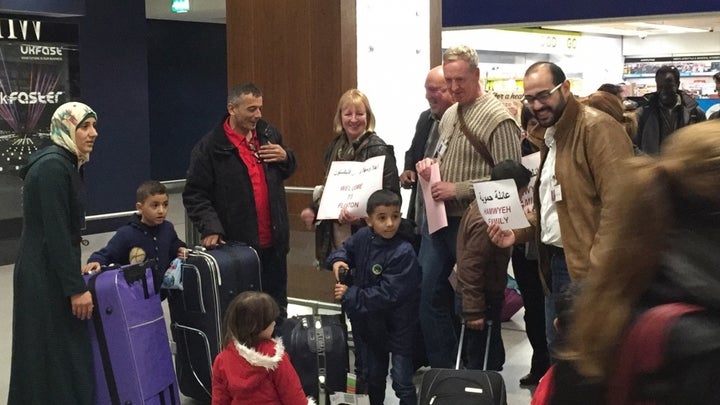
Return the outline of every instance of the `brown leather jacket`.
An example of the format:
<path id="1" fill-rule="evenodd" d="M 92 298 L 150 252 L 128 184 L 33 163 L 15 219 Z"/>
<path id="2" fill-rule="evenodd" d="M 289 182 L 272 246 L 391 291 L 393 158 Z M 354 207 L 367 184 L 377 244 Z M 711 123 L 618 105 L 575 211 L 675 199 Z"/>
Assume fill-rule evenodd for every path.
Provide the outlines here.
<path id="1" fill-rule="evenodd" d="M 483 220 L 475 200 L 468 207 L 462 217 L 459 227 L 457 239 L 457 278 L 459 290 L 462 296 L 463 318 L 468 321 L 484 319 L 488 300 L 503 299 L 507 280 L 507 270 L 510 259 L 512 248 L 500 248 L 493 244 L 487 233 L 487 225 Z"/>
<path id="2" fill-rule="evenodd" d="M 562 201 L 557 202 L 557 210 L 568 269 L 572 281 L 583 280 L 593 266 L 594 260 L 604 247 L 608 223 L 613 220 L 613 211 L 622 198 L 616 191 L 616 181 L 622 174 L 620 161 L 633 156 L 632 144 L 622 126 L 608 115 L 590 107 L 582 105 L 573 97 L 569 97 L 564 111 L 556 126 L 555 138 L 557 149 L 555 168 L 555 176 L 562 189 Z M 539 128 L 529 135 L 529 140 L 541 150 L 541 172 L 549 150 L 544 141 L 545 128 Z M 541 278 L 547 287 L 550 277 L 549 259 L 547 249 L 542 243 L 538 243 Z M 528 241 L 532 236 L 532 228 L 515 231 L 518 241 Z M 535 185 L 535 211 L 539 220 L 541 209 L 539 197 L 539 178 Z M 540 242 L 540 226 L 534 226 L 535 235 Z"/>

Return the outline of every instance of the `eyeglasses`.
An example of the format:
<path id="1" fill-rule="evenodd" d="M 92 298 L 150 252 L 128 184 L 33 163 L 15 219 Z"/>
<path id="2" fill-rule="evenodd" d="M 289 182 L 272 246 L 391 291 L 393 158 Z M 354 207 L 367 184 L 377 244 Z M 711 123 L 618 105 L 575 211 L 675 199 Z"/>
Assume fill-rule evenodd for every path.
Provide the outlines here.
<path id="1" fill-rule="evenodd" d="M 561 83 L 556 86 L 550 90 L 546 90 L 539 92 L 533 96 L 525 95 L 521 100 L 524 105 L 532 105 L 536 101 L 543 103 L 558 89 L 562 86 L 563 83 Z"/>

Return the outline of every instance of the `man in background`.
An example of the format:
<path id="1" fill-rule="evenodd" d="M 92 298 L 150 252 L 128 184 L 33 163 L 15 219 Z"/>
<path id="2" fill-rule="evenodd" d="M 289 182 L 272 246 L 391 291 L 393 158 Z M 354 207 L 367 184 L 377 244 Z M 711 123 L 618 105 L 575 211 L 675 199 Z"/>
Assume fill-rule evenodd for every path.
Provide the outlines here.
<path id="1" fill-rule="evenodd" d="M 679 128 L 699 122 L 704 121 L 706 117 L 704 112 L 693 98 L 679 90 L 680 78 L 678 69 L 673 66 L 666 65 L 659 68 L 655 76 L 657 91 L 646 95 L 644 105 L 637 109 L 637 114 L 639 126 L 634 142 L 644 152 L 651 155 L 657 155 L 661 145 L 667 136 Z"/>
<path id="2" fill-rule="evenodd" d="M 718 72 L 713 75 L 713 79 L 715 84 L 715 88 L 716 92 L 720 95 L 720 72 Z M 718 110 L 710 115 L 707 119 L 720 119 L 720 110 Z"/>
<path id="3" fill-rule="evenodd" d="M 400 181 L 403 188 L 412 189 L 408 207 L 407 218 L 413 220 L 417 226 L 418 240 L 412 244 L 418 251 L 420 242 L 419 234 L 425 220 L 425 211 L 423 197 L 418 191 L 417 174 L 415 168 L 416 163 L 426 157 L 433 157 L 437 148 L 439 136 L 438 127 L 440 119 L 444 113 L 454 102 L 448 90 L 443 74 L 442 64 L 431 69 L 427 75 L 425 83 L 426 98 L 430 108 L 421 113 L 417 122 L 414 136 L 410 148 L 405 152 L 404 170 L 400 176 Z"/>

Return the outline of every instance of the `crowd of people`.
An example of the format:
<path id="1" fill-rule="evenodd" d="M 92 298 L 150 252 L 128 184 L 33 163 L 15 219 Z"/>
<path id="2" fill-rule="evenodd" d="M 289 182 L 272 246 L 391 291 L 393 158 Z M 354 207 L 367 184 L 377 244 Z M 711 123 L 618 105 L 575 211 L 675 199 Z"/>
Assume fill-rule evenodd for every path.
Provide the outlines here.
<path id="1" fill-rule="evenodd" d="M 463 353 L 463 368 L 482 368 L 485 356 L 490 370 L 502 370 L 506 355 L 497 325 L 485 346 L 489 323 L 498 323 L 510 261 L 525 303 L 526 332 L 533 349 L 529 373 L 520 379 L 520 385 L 541 385 L 539 403 L 602 403 L 633 398 L 675 404 L 717 402 L 720 348 L 712 337 L 720 333 L 716 242 L 719 237 L 720 114 L 707 118 L 694 100 L 679 89 L 679 71 L 666 65 L 656 72 L 657 91 L 648 95 L 635 111 L 626 111 L 618 86 L 604 85 L 585 98 L 575 95 L 561 67 L 547 60 L 530 64 L 523 77 L 523 108 L 519 124 L 494 94 L 483 91 L 477 52 L 466 46 L 452 46 L 443 53 L 442 64 L 429 71 L 424 85 L 429 109 L 421 113 L 402 170 L 398 175 L 394 148 L 375 132 L 376 121 L 367 96 L 356 88 L 341 94 L 333 120 L 334 136 L 323 156 L 327 176 L 331 163 L 385 156 L 381 188 L 368 199 L 366 217 L 343 208 L 336 219 L 316 221 L 322 186 L 299 218 L 315 233 L 318 265 L 335 273 L 334 295 L 352 322 L 358 392 L 367 392 L 372 405 L 383 404 L 389 363 L 392 386 L 402 405 L 418 402 L 411 376 L 420 365 L 453 369 L 458 351 Z M 83 322 L 92 316 L 93 302 L 81 274 L 97 270 L 101 264 L 132 262 L 134 255 L 158 259 L 164 269 L 175 256 L 183 257 L 185 246 L 166 220 L 167 190 L 157 181 L 144 182 L 137 190 L 137 216 L 83 266 L 80 262 L 80 243 L 84 212 L 82 171 L 97 137 L 97 114 L 87 105 L 72 101 L 56 109 L 51 125 L 52 146 L 37 152 L 23 170 L 24 226 L 14 276 L 13 350 L 8 404 L 92 403 L 94 391 L 89 335 Z M 213 368 L 213 402 L 222 403 L 262 400 L 271 403 L 314 403 L 305 397 L 279 338 L 274 338 L 287 314 L 287 259 L 290 231 L 284 183 L 299 165 L 279 130 L 262 118 L 262 91 L 250 82 L 230 89 L 224 118 L 193 147 L 182 201 L 206 248 L 212 249 L 227 241 L 242 241 L 259 251 L 264 293 L 241 293 L 227 309 L 224 326 L 224 348 Z M 621 343 L 637 317 L 655 306 L 681 301 L 701 308 L 669 327 L 671 348 L 657 368 L 631 384 L 630 393 L 618 394 L 616 378 Z M 472 184 L 490 180 L 513 179 L 520 193 L 528 186 L 531 173 L 521 165 L 521 157 L 537 152 L 541 155 L 527 229 L 505 229 L 483 222 Z M 425 213 L 425 200 L 444 204 L 448 225 L 431 233 Z M 412 189 L 405 219 L 401 212 L 400 187 Z M 466 345 L 459 348 L 458 333 L 463 322 L 467 329 Z M 440 172 L 440 181 L 429 182 L 433 171 Z M 720 92 L 720 72 L 713 77 Z M 349 268 L 351 277 L 340 277 Z"/>

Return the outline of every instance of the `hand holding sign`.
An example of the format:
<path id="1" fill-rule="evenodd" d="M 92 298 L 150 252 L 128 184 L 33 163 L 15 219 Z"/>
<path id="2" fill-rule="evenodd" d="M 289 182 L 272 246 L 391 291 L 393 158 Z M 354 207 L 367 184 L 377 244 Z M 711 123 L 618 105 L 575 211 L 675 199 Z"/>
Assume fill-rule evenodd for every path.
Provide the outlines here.
<path id="1" fill-rule="evenodd" d="M 367 216 L 366 211 L 367 200 L 373 192 L 382 188 L 382 179 L 385 155 L 371 158 L 363 162 L 345 161 L 335 161 L 331 164 L 318 211 L 317 219 L 339 219 L 344 209 L 352 216 L 362 218 Z"/>
<path id="2" fill-rule="evenodd" d="M 496 224 L 502 229 L 515 229 L 524 228 L 530 226 L 521 205 L 515 181 L 511 179 L 504 179 L 504 180 L 481 182 L 473 184 L 479 209 L 484 221 L 489 225 Z"/>

